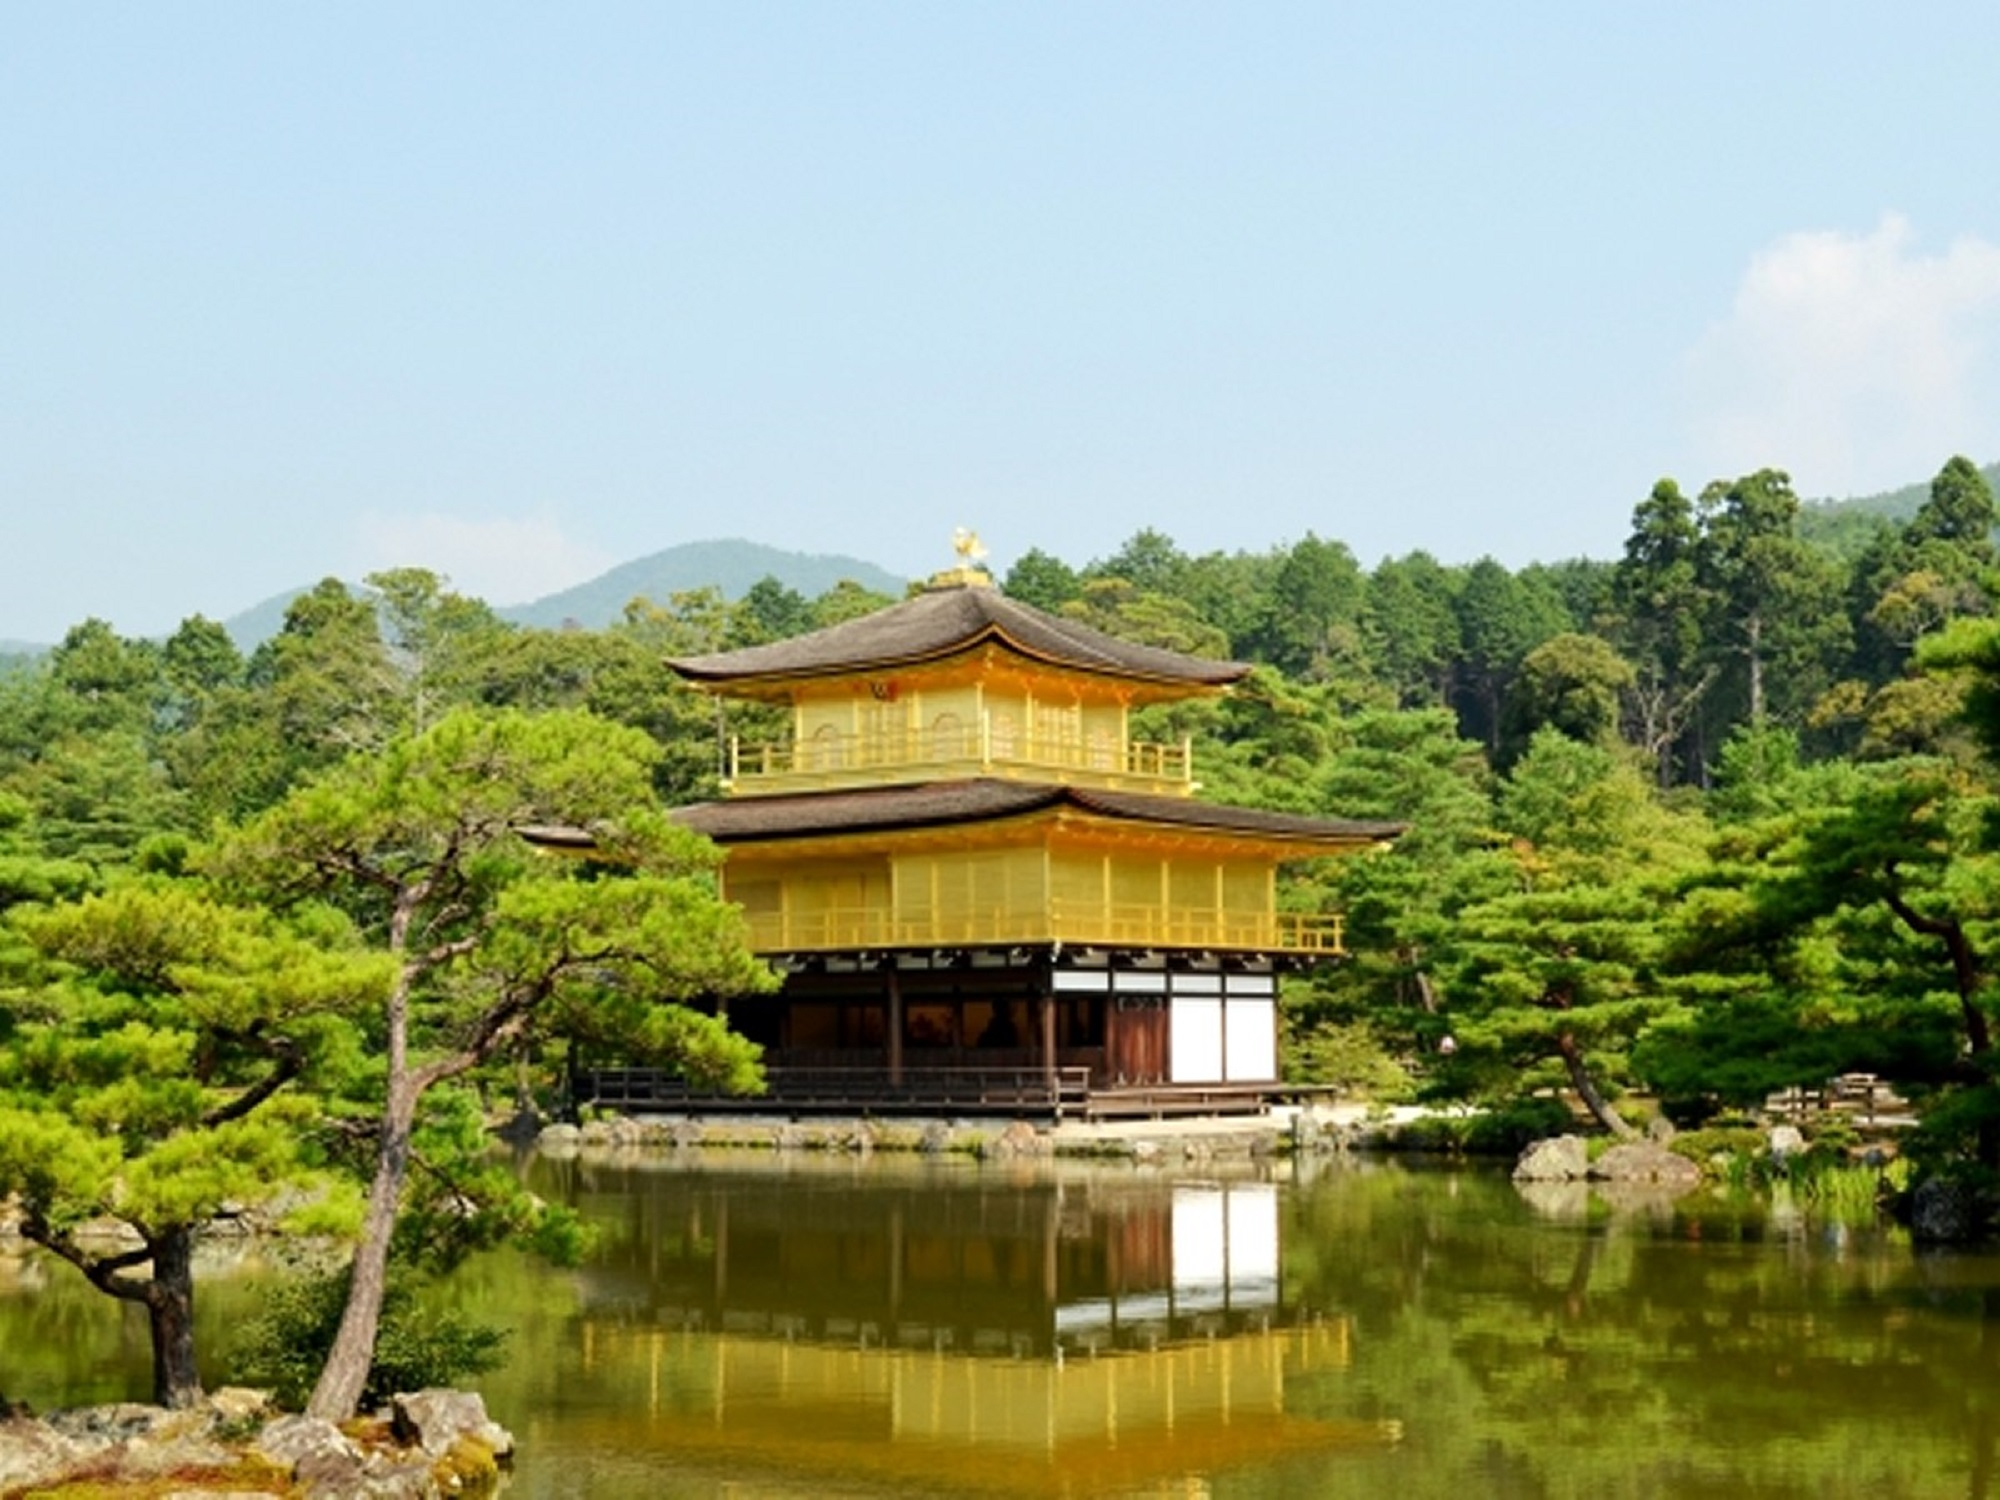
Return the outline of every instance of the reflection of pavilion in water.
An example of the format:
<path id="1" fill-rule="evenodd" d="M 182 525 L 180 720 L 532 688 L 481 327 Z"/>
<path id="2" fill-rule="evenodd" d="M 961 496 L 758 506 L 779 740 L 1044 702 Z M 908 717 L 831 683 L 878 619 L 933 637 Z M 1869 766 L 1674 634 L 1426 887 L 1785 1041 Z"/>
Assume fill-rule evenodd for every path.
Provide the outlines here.
<path id="1" fill-rule="evenodd" d="M 1265 1183 L 1045 1182 L 996 1188 L 948 1178 L 888 1186 L 833 1177 L 706 1174 L 656 1179 L 655 1191 L 626 1198 L 633 1234 L 589 1274 L 583 1350 L 586 1371 L 646 1382 L 652 1421 L 646 1435 L 686 1457 L 1005 1493 L 1092 1493 L 1237 1463 L 1394 1439 L 1389 1425 L 1322 1420 L 1287 1407 L 1348 1366 L 1349 1325 L 1287 1306 L 1281 1291 L 1277 1190 Z"/>
<path id="2" fill-rule="evenodd" d="M 1058 1357 L 1265 1330 L 1289 1320 L 1279 1292 L 1279 1197 L 1270 1183 L 1046 1182 L 997 1188 L 948 1178 L 867 1188 L 837 1177 L 708 1174 L 664 1178 L 631 1210 L 646 1215 L 627 1250 L 646 1249 L 644 1265 L 613 1256 L 592 1272 L 594 1304 L 603 1309 L 638 1299 L 649 1322 L 686 1329 L 752 1333 L 809 1341 Z"/>

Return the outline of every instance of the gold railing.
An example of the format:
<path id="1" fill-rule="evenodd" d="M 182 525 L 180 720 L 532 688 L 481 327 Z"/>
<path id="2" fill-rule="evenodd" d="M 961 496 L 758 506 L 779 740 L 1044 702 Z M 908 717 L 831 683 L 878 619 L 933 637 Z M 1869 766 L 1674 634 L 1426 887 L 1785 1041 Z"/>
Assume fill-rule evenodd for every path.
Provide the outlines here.
<path id="1" fill-rule="evenodd" d="M 1252 913 L 1196 908 L 1163 909 L 1140 905 L 1052 903 L 1045 909 L 998 908 L 970 909 L 944 914 L 899 915 L 877 907 L 835 907 L 802 912 L 750 914 L 751 948 L 761 953 L 1048 943 L 1056 941 L 1074 945 L 1233 950 L 1343 956 L 1343 918 L 1340 914 Z"/>
<path id="2" fill-rule="evenodd" d="M 745 746 L 731 738 L 726 783 L 734 794 L 751 795 L 873 785 L 887 781 L 947 779 L 986 775 L 1009 776 L 1159 793 L 1188 794 L 1194 790 L 1191 745 L 1099 741 L 1025 734 L 1002 726 L 997 733 L 990 715 L 982 714 L 976 721 L 949 726 L 862 733 L 824 733 L 799 741 Z"/>

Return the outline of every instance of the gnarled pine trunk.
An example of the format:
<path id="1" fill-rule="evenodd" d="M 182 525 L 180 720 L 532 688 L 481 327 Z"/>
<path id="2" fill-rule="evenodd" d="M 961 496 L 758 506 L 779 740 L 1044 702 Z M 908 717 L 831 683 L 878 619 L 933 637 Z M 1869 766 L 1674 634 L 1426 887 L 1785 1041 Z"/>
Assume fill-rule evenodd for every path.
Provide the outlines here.
<path id="1" fill-rule="evenodd" d="M 1597 1089 L 1580 1048 L 1572 1032 L 1564 1031 L 1557 1037 L 1557 1050 L 1565 1065 L 1572 1086 L 1593 1118 L 1608 1131 L 1621 1140 L 1636 1140 L 1638 1133 L 1609 1103 Z"/>
<path id="2" fill-rule="evenodd" d="M 407 1075 L 391 1077 L 377 1159 L 352 1268 L 347 1300 L 337 1334 L 307 1407 L 307 1415 L 339 1422 L 355 1416 L 371 1366 L 386 1288 L 389 1253 L 402 1190 L 407 1176 L 418 1092 Z"/>
<path id="3" fill-rule="evenodd" d="M 176 1226 L 148 1238 L 148 1247 L 152 1253 L 152 1274 L 142 1298 L 148 1312 L 153 1361 L 153 1393 L 155 1404 L 170 1408 L 187 1408 L 200 1401 L 202 1390 L 196 1359 L 192 1265 L 193 1232 L 190 1226 Z"/>

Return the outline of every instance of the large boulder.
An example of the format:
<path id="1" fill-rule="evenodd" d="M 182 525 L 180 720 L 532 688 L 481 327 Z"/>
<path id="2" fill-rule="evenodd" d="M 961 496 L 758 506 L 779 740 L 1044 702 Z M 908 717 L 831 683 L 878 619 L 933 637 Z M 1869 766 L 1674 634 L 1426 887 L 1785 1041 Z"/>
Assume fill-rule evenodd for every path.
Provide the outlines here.
<path id="1" fill-rule="evenodd" d="M 1610 1148 L 1589 1166 L 1588 1174 L 1593 1180 L 1626 1183 L 1652 1183 L 1688 1187 L 1696 1186 L 1701 1180 L 1701 1169 L 1687 1158 L 1651 1142 L 1628 1142 Z"/>
<path id="2" fill-rule="evenodd" d="M 1772 1128 L 1768 1137 L 1768 1151 L 1774 1165 L 1782 1167 L 1795 1157 L 1803 1156 L 1807 1149 L 1807 1143 L 1803 1134 L 1795 1125 L 1781 1124 Z"/>
<path id="3" fill-rule="evenodd" d="M 681 1119 L 674 1123 L 671 1130 L 671 1143 L 678 1150 L 692 1150 L 700 1148 L 704 1143 L 705 1131 L 700 1121 L 692 1119 Z"/>
<path id="4" fill-rule="evenodd" d="M 1955 1179 L 1934 1177 L 1920 1182 L 1910 1193 L 1907 1208 L 1908 1223 L 1912 1241 L 1925 1244 L 1951 1244 L 1971 1241 L 1980 1235 L 1983 1215 L 1979 1196 L 1969 1184 Z"/>
<path id="5" fill-rule="evenodd" d="M 511 1455 L 515 1443 L 511 1434 L 489 1417 L 478 1393 L 436 1387 L 421 1392 L 393 1396 L 391 1403 L 391 1430 L 399 1442 L 415 1446 L 434 1456 L 450 1452 L 462 1438 L 469 1438 L 487 1448 L 497 1459 Z"/>
<path id="6" fill-rule="evenodd" d="M 331 1421 L 302 1415 L 281 1417 L 267 1425 L 254 1440 L 252 1451 L 288 1473 L 311 1494 L 354 1493 L 359 1489 L 365 1466 L 365 1453 Z"/>
<path id="7" fill-rule="evenodd" d="M 1031 1124 L 1024 1121 L 1013 1121 L 997 1134 L 982 1139 L 978 1153 L 983 1160 L 1009 1160 L 1048 1154 L 1048 1142 Z"/>
<path id="8" fill-rule="evenodd" d="M 930 1120 L 923 1125 L 917 1148 L 926 1155 L 940 1155 L 950 1150 L 953 1142 L 953 1133 L 949 1125 L 940 1120 Z"/>
<path id="9" fill-rule="evenodd" d="M 259 1389 L 234 1386 L 224 1386 L 208 1394 L 206 1404 L 217 1426 L 242 1430 L 247 1424 L 264 1419 L 272 1414 L 270 1393 Z"/>
<path id="10" fill-rule="evenodd" d="M 32 1417 L 21 1415 L 0 1422 L 0 1494 L 24 1493 L 52 1484 L 72 1470 L 90 1450 L 77 1440 Z"/>
<path id="11" fill-rule="evenodd" d="M 1588 1175 L 1589 1167 L 1587 1145 L 1581 1136 L 1564 1135 L 1531 1143 L 1523 1152 L 1513 1172 L 1514 1180 L 1520 1182 L 1551 1181 L 1581 1181 Z"/>

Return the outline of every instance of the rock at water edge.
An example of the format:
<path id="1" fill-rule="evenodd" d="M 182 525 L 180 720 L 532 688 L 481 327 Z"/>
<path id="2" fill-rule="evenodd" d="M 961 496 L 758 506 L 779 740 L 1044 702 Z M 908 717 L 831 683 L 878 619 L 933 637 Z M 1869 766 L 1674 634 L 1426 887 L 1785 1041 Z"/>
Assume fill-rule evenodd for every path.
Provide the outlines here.
<path id="1" fill-rule="evenodd" d="M 1564 1135 L 1531 1143 L 1523 1152 L 1512 1174 L 1515 1181 L 1562 1181 L 1583 1180 L 1589 1169 L 1587 1146 L 1583 1139 L 1575 1135 Z"/>

